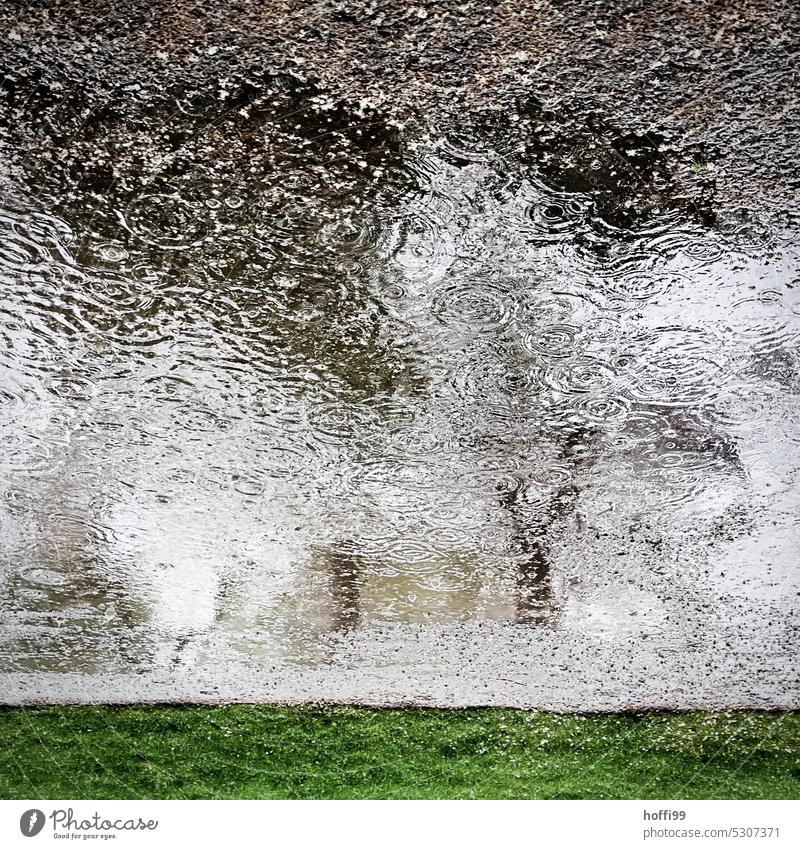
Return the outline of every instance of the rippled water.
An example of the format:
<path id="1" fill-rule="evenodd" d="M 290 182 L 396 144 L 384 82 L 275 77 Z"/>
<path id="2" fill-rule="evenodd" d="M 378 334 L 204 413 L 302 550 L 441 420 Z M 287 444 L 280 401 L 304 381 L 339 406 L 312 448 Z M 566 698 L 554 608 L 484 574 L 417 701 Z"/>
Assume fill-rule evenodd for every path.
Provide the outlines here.
<path id="1" fill-rule="evenodd" d="M 401 152 L 379 136 L 342 154 L 346 176 L 316 166 L 314 143 L 270 171 L 223 178 L 198 163 L 173 180 L 139 187 L 81 185 L 67 198 L 45 180 L 35 192 L 9 173 L 4 177 L 0 223 L 2 493 L 2 670 L 110 672 L 213 667 L 235 662 L 312 665 L 330 662 L 340 641 L 390 625 L 495 622 L 605 641 L 632 636 L 686 649 L 703 621 L 717 636 L 736 618 L 777 623 L 777 646 L 786 649 L 791 631 L 785 600 L 797 591 L 799 292 L 797 234 L 787 224 L 744 210 L 705 223 L 683 209 L 650 209 L 639 218 L 607 199 L 543 166 L 519 170 L 491 150 L 434 138 Z"/>

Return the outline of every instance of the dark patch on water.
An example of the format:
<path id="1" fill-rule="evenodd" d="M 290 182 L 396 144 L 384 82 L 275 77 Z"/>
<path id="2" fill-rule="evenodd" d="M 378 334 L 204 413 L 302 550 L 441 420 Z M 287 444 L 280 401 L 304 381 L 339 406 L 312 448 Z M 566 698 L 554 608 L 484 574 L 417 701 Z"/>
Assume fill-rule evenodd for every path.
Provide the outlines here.
<path id="1" fill-rule="evenodd" d="M 713 222 L 713 180 L 705 180 L 694 196 L 686 196 L 684 188 L 676 178 L 676 164 L 682 161 L 709 163 L 709 154 L 703 146 L 679 144 L 672 134 L 655 130 L 646 132 L 626 131 L 616 127 L 587 103 L 548 110 L 536 97 L 519 104 L 520 131 L 523 135 L 522 162 L 531 164 L 546 183 L 559 192 L 585 196 L 590 202 L 586 209 L 587 220 L 614 227 L 624 239 L 624 232 L 637 228 L 676 210 L 706 225 Z M 568 212 L 555 205 L 551 216 L 556 222 L 567 216 Z"/>

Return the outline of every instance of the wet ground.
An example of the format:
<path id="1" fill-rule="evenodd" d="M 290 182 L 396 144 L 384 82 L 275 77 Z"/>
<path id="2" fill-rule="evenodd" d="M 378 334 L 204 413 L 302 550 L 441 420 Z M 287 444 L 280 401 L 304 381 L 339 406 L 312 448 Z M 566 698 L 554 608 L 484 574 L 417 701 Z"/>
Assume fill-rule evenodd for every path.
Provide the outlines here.
<path id="1" fill-rule="evenodd" d="M 499 704 L 561 709 L 800 707 L 798 663 L 800 237 L 798 233 L 796 11 L 780 4 L 549 4 L 279 4 L 46 2 L 3 6 L 0 106 L 0 701 L 333 700 L 386 704 Z"/>

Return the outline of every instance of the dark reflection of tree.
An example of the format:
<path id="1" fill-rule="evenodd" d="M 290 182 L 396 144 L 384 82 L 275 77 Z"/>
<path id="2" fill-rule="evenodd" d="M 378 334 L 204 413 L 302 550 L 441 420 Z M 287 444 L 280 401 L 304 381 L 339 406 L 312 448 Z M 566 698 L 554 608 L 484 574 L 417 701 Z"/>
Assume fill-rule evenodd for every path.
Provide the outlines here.
<path id="1" fill-rule="evenodd" d="M 694 185 L 687 187 L 686 178 L 676 179 L 675 166 L 681 155 L 689 160 L 681 164 L 707 164 L 716 154 L 703 144 L 686 144 L 680 155 L 667 142 L 668 132 L 632 132 L 613 125 L 596 103 L 582 101 L 549 109 L 534 95 L 518 102 L 521 120 L 516 123 L 514 132 L 520 134 L 520 163 L 532 169 L 542 180 L 558 192 L 590 200 L 593 213 L 586 223 L 603 233 L 610 224 L 619 237 L 656 217 L 661 209 L 678 211 L 687 219 L 706 225 L 714 222 L 713 199 L 714 186 L 704 169 L 693 169 Z M 576 233 L 579 241 L 584 237 Z"/>
<path id="2" fill-rule="evenodd" d="M 635 134 L 614 127 L 585 104 L 554 111 L 546 108 L 534 97 L 519 105 L 521 119 L 510 132 L 521 135 L 521 153 L 512 154 L 518 173 L 530 174 L 553 190 L 556 200 L 546 210 L 555 236 L 569 237 L 603 261 L 617 241 L 635 241 L 639 227 L 648 227 L 665 210 L 699 226 L 713 225 L 713 182 L 699 178 L 690 194 L 675 176 L 675 151 L 671 157 L 660 133 Z M 525 501 L 523 483 L 499 499 L 510 518 L 513 556 L 519 563 L 517 575 L 517 623 L 541 625 L 552 622 L 557 610 L 552 579 L 554 537 L 567 518 L 577 515 L 581 472 L 604 456 L 608 449 L 601 424 L 567 425 L 566 420 L 547 432 L 547 439 L 559 446 L 558 458 L 571 468 L 571 480 L 556 490 L 543 507 L 532 508 Z M 702 458 L 706 462 L 741 476 L 744 471 L 736 439 L 713 424 L 714 411 L 691 409 L 667 401 L 654 407 L 643 403 L 632 408 L 629 434 L 636 440 L 636 414 L 657 415 L 665 421 L 665 433 L 653 438 L 648 456 L 634 458 L 634 465 L 641 469 L 658 462 L 659 455 L 669 453 Z M 490 119 L 484 129 L 499 148 L 507 147 L 508 125 L 501 119 Z M 695 159 L 711 156 L 704 148 L 686 148 Z M 563 200 L 574 196 L 574 206 Z"/>
<path id="3" fill-rule="evenodd" d="M 516 622 L 520 624 L 553 625 L 558 612 L 558 607 L 552 583 L 552 535 L 565 519 L 576 515 L 576 509 L 581 490 L 577 482 L 578 474 L 592 463 L 595 458 L 590 448 L 600 438 L 597 428 L 590 425 L 580 427 L 573 426 L 565 430 L 557 456 L 557 462 L 569 464 L 572 471 L 572 479 L 555 489 L 544 506 L 534 511 L 525 503 L 523 483 L 500 497 L 500 503 L 510 518 L 512 555 L 518 564 L 516 579 Z"/>
<path id="4" fill-rule="evenodd" d="M 329 575 L 329 584 L 331 600 L 331 626 L 333 631 L 347 631 L 355 628 L 360 624 L 361 614 L 361 593 L 363 586 L 365 563 L 355 544 L 339 544 L 325 553 L 323 558 Z"/>
<path id="5" fill-rule="evenodd" d="M 501 502 L 511 519 L 512 535 L 512 551 L 519 564 L 516 581 L 516 621 L 521 624 L 543 624 L 551 620 L 554 602 L 551 575 L 551 545 L 548 534 L 552 526 L 572 509 L 578 492 L 575 486 L 561 488 L 557 494 L 552 497 L 546 510 L 533 518 L 520 497 L 520 488 L 515 489 L 510 495 L 502 497 Z"/>
<path id="6" fill-rule="evenodd" d="M 553 543 L 565 520 L 573 518 L 580 527 L 583 521 L 576 510 L 581 493 L 580 479 L 585 471 L 604 456 L 607 450 L 602 429 L 595 424 L 565 429 L 568 434 L 562 438 L 558 459 L 570 467 L 572 478 L 553 492 L 544 505 L 532 509 L 525 501 L 525 488 L 522 483 L 500 497 L 500 503 L 510 519 L 512 557 L 518 563 L 516 581 L 516 622 L 520 624 L 553 625 L 558 614 L 558 603 L 552 583 Z M 653 439 L 650 455 L 639 460 L 638 468 L 644 472 L 653 466 L 661 453 L 677 453 L 687 457 L 697 457 L 740 476 L 745 474 L 738 446 L 734 438 L 680 409 L 661 411 L 669 425 L 671 434 Z"/>

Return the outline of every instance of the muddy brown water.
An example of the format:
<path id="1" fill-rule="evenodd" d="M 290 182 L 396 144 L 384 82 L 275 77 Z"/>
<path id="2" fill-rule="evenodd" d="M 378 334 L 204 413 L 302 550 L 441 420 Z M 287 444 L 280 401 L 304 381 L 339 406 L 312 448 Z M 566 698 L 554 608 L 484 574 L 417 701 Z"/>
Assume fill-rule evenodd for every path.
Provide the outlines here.
<path id="1" fill-rule="evenodd" d="M 377 704 L 498 704 L 557 709 L 798 707 L 798 533 L 800 280 L 798 224 L 783 202 L 715 203 L 713 148 L 668 126 L 632 129 L 617 118 L 530 96 L 492 118 L 480 109 L 460 128 L 441 120 L 411 131 L 375 104 L 343 99 L 293 70 L 234 69 L 229 78 L 177 58 L 167 77 L 110 87 L 73 56 L 61 66 L 10 58 L 4 72 L 0 158 L 0 618 L 0 702 L 61 702 L 331 700 Z M 12 31 L 12 50 L 31 50 L 31 28 Z M 55 31 L 72 45 L 88 43 L 66 27 Z"/>

